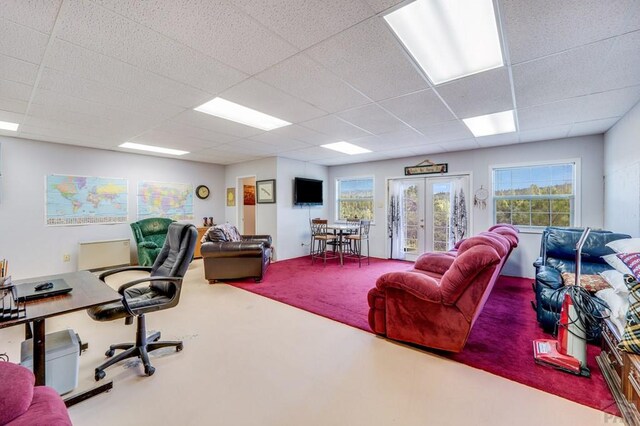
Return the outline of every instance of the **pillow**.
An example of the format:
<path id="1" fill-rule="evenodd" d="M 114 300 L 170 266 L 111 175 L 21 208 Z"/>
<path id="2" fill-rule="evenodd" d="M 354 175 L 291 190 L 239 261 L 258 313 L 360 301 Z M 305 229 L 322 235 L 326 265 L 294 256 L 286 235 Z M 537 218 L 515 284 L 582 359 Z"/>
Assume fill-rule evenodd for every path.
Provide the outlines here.
<path id="1" fill-rule="evenodd" d="M 610 270 L 604 271 L 598 274 L 614 289 L 616 293 L 627 296 L 629 291 L 624 281 L 624 275 L 618 271 L 614 269 Z"/>
<path id="2" fill-rule="evenodd" d="M 217 226 L 217 228 L 220 228 L 226 237 L 227 242 L 228 241 L 241 241 L 242 239 L 240 234 L 235 226 L 228 223 L 224 223 Z"/>
<path id="3" fill-rule="evenodd" d="M 605 245 L 610 248 L 615 252 L 618 253 L 625 253 L 640 252 L 640 238 L 628 238 L 626 239 L 621 239 L 610 242 Z"/>
<path id="4" fill-rule="evenodd" d="M 618 346 L 622 350 L 633 353 L 640 354 L 640 283 L 631 275 L 627 274 L 625 277 L 625 282 L 629 290 L 629 308 L 627 312 L 626 319 L 627 321 L 622 338 Z"/>
<path id="5" fill-rule="evenodd" d="M 218 226 L 214 226 L 209 228 L 203 236 L 200 243 L 211 242 L 224 242 L 228 240 L 225 235 L 222 231 Z"/>
<path id="6" fill-rule="evenodd" d="M 639 279 L 640 275 L 640 253 L 622 253 L 616 255 L 629 269 L 636 279 Z"/>
<path id="7" fill-rule="evenodd" d="M 607 305 L 609 307 L 610 315 L 609 319 L 617 328 L 621 337 L 624 333 L 624 328 L 626 324 L 626 316 L 629 306 L 629 298 L 619 294 L 612 288 L 608 288 L 597 292 L 596 296 L 604 301 Z"/>
<path id="8" fill-rule="evenodd" d="M 601 276 L 597 275 L 581 275 L 579 286 L 592 293 L 611 287 Z M 563 272 L 561 275 L 565 286 L 576 285 L 575 280 L 575 274 L 571 273 Z"/>
<path id="9" fill-rule="evenodd" d="M 609 254 L 611 255 L 602 256 L 602 259 L 613 268 L 623 274 L 630 274 L 631 272 L 627 266 L 617 257 L 617 254 Z"/>

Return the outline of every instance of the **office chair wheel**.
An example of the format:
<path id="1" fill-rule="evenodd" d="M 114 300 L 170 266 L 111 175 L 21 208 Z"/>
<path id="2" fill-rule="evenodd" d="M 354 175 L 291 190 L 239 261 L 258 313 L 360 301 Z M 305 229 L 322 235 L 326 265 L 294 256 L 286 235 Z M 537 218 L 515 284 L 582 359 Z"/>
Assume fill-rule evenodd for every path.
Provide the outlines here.
<path id="1" fill-rule="evenodd" d="M 104 378 L 106 375 L 105 371 L 101 370 L 96 370 L 95 373 L 95 377 L 94 375 L 95 381 L 98 381 Z"/>
<path id="2" fill-rule="evenodd" d="M 144 368 L 145 373 L 147 376 L 151 376 L 154 374 L 155 370 L 155 369 L 153 366 L 149 365 L 150 366 L 145 365 Z"/>
<path id="3" fill-rule="evenodd" d="M 115 353 L 115 350 L 114 349 L 110 349 L 106 351 L 105 354 L 106 357 L 113 357 Z"/>
<path id="4" fill-rule="evenodd" d="M 176 345 L 176 351 L 179 352 L 183 350 L 183 345 L 181 342 L 180 344 Z"/>

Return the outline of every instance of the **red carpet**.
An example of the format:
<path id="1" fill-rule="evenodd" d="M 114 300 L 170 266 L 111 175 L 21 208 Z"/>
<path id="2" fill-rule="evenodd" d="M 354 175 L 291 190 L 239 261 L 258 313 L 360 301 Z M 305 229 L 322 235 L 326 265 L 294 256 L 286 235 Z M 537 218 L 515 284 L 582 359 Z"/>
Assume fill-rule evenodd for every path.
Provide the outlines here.
<path id="1" fill-rule="evenodd" d="M 591 371 L 591 378 L 578 377 L 538 365 L 533 360 L 532 340 L 538 338 L 550 338 L 538 326 L 530 302 L 534 296 L 531 286 L 531 279 L 501 277 L 495 286 L 471 333 L 465 349 L 459 354 L 439 353 L 437 354 L 465 364 L 611 414 L 621 415 L 603 378 L 594 358 L 601 350 L 597 347 L 588 344 L 588 365 Z M 333 261 L 325 266 L 319 261 L 313 266 L 308 256 L 274 263 L 269 269 L 262 283 L 257 284 L 252 281 L 230 283 L 237 287 L 370 332 L 367 317 L 368 312 L 367 291 L 375 285 L 376 278 L 386 272 L 408 269 L 412 263 L 392 260 L 372 259 L 371 264 L 358 268 L 357 263 L 350 261 L 342 268 Z"/>

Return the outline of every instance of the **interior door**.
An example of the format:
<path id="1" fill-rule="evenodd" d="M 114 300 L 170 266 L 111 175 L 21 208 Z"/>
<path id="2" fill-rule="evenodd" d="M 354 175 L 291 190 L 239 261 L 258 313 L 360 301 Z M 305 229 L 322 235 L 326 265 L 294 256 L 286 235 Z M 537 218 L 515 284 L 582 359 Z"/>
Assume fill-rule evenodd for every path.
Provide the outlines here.
<path id="1" fill-rule="evenodd" d="M 457 177 L 435 178 L 402 179 L 402 202 L 400 207 L 402 218 L 402 229 L 404 258 L 415 261 L 418 256 L 426 251 L 445 251 L 449 249 L 453 194 L 456 187 L 455 182 L 466 183 L 467 188 L 463 187 L 464 192 L 468 194 L 468 179 Z"/>

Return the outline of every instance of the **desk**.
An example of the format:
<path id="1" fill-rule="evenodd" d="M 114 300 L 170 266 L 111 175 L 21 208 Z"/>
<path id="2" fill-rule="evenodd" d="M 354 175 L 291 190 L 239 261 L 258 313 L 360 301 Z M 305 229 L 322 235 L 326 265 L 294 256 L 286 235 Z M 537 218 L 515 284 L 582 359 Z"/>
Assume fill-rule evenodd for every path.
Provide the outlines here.
<path id="1" fill-rule="evenodd" d="M 35 385 L 45 385 L 45 319 L 51 317 L 85 309 L 96 306 L 121 300 L 121 298 L 117 291 L 111 288 L 88 271 L 70 273 L 25 279 L 13 283 L 17 284 L 41 281 L 50 281 L 54 279 L 64 279 L 73 290 L 69 293 L 26 302 L 26 317 L 18 319 L 0 322 L 0 329 L 21 324 L 33 323 L 33 367 L 35 378 Z"/>

